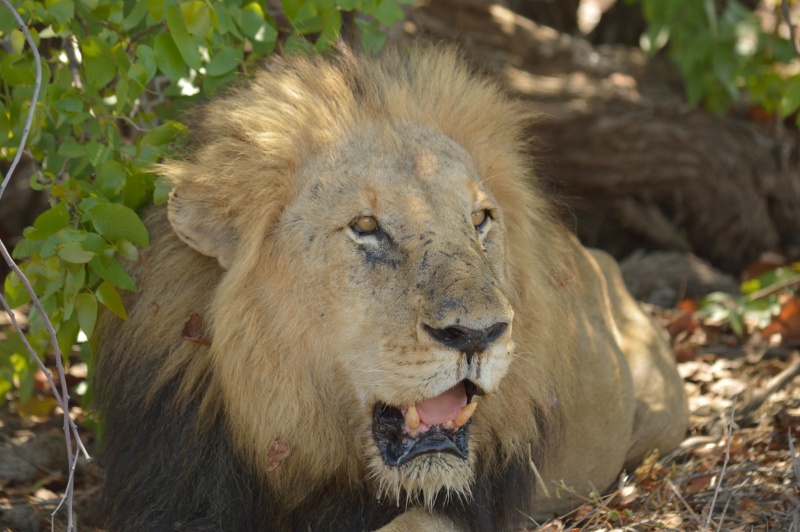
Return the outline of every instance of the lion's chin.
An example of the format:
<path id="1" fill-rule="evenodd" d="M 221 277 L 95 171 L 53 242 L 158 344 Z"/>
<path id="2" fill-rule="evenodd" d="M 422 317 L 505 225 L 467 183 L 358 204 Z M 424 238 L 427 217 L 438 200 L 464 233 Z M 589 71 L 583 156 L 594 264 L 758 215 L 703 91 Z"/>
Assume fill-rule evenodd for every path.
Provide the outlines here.
<path id="1" fill-rule="evenodd" d="M 387 466 L 382 456 L 375 454 L 370 464 L 373 476 L 377 485 L 377 498 L 399 506 L 423 505 L 431 510 L 437 502 L 445 502 L 449 499 L 459 499 L 466 502 L 472 499 L 471 489 L 474 479 L 473 466 L 471 457 L 465 459 L 450 453 L 429 452 L 421 454 L 399 466 Z"/>

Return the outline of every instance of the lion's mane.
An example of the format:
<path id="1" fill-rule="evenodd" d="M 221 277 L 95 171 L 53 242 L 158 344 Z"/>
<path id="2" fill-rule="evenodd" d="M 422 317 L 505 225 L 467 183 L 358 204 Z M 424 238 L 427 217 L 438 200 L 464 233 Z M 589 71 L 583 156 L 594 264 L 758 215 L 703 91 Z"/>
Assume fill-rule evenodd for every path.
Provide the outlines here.
<path id="1" fill-rule="evenodd" d="M 323 151 L 364 124 L 414 123 L 439 131 L 463 147 L 502 209 L 506 234 L 508 297 L 514 309 L 516 357 L 498 393 L 511 408 L 486 406 L 478 410 L 484 422 L 473 435 L 481 449 L 471 493 L 436 499 L 435 505 L 466 529 L 485 530 L 510 526 L 531 509 L 536 482 L 533 464 L 541 469 L 559 436 L 574 377 L 574 341 L 558 332 L 571 317 L 559 294 L 572 275 L 563 233 L 536 187 L 523 139 L 532 117 L 528 107 L 506 95 L 495 83 L 471 69 L 450 49 L 418 48 L 367 57 L 341 50 L 326 57 L 298 57 L 274 60 L 255 80 L 225 94 L 191 114 L 190 152 L 182 159 L 163 163 L 160 171 L 171 180 L 178 199 L 203 206 L 204 216 L 194 222 L 198 229 L 218 230 L 225 253 L 219 260 L 199 253 L 174 234 L 164 207 L 153 207 L 146 216 L 153 243 L 145 259 L 130 268 L 141 289 L 125 299 L 130 319 L 124 323 L 105 312 L 97 336 L 97 394 L 102 413 L 107 473 L 103 507 L 108 530 L 166 530 L 375 529 L 402 512 L 406 501 L 383 501 L 352 448 L 347 412 L 331 411 L 329 398 L 347 393 L 336 373 L 305 355 L 323 349 L 329 336 L 316 318 L 292 303 L 317 298 L 313 279 L 305 286 L 287 285 L 284 274 L 299 260 L 320 260 L 298 249 L 289 254 L 270 251 L 269 242 L 285 228 L 280 215 L 293 196 L 293 174 L 312 154 Z M 200 315 L 210 346 L 184 340 L 180 334 L 190 313 Z M 291 455 L 274 471 L 267 473 L 274 433 L 290 444 Z M 265 301 L 243 289 L 250 283 L 264 283 L 273 296 Z M 239 242 L 237 234 L 258 235 Z M 305 432 L 312 417 L 315 433 Z"/>

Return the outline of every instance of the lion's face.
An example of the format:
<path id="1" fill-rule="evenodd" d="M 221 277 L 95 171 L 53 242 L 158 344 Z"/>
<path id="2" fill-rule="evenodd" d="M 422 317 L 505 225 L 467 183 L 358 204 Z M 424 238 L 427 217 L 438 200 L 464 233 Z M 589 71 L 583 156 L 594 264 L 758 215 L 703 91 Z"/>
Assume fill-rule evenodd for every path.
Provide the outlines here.
<path id="1" fill-rule="evenodd" d="M 296 178 L 300 186 L 275 227 L 276 253 L 305 250 L 287 273 L 295 278 L 289 283 L 310 287 L 317 295 L 303 311 L 312 322 L 318 322 L 320 334 L 334 334 L 325 343 L 333 352 L 311 354 L 328 358 L 350 404 L 345 405 L 363 460 L 386 494 L 417 494 L 423 489 L 430 498 L 442 487 L 464 493 L 472 477 L 474 443 L 470 443 L 470 418 L 479 395 L 497 390 L 512 360 L 512 310 L 504 294 L 505 258 L 503 216 L 487 189 L 481 185 L 465 150 L 443 135 L 418 127 L 400 127 L 390 130 L 365 130 L 333 149 L 337 156 L 318 155 L 299 168 Z"/>

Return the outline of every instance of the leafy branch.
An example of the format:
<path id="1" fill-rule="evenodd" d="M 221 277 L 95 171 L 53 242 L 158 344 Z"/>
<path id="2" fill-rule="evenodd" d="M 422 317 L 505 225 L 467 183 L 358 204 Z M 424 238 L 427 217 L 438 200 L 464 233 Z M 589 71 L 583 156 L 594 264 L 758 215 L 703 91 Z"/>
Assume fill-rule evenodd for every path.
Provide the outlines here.
<path id="1" fill-rule="evenodd" d="M 64 419 L 63 427 L 70 471 L 65 493 L 58 506 L 51 515 L 51 529 L 54 529 L 54 516 L 66 500 L 68 519 L 67 532 L 74 530 L 73 515 L 73 500 L 74 478 L 79 452 L 73 452 L 72 437 L 74 435 L 79 451 L 83 453 L 87 460 L 91 458 L 82 443 L 77 428 L 69 413 L 69 392 L 55 331 L 30 283 L 9 254 L 4 244 L 0 240 L 0 254 L 24 285 L 27 292 L 41 316 L 55 350 L 55 357 L 60 383 L 60 391 L 53 381 L 50 373 L 36 351 L 30 344 L 18 323 L 14 313 L 5 299 L 0 294 L 0 302 L 11 320 L 13 326 L 31 356 L 47 378 L 53 393 L 62 411 Z M 32 37 L 25 24 L 7 0 L 0 0 L 6 8 L 13 14 L 33 53 L 36 71 L 32 101 L 37 101 L 42 79 L 41 59 Z M 23 152 L 34 115 L 35 106 L 31 105 L 22 133 L 18 150 L 0 189 L 1 198 L 14 172 Z"/>

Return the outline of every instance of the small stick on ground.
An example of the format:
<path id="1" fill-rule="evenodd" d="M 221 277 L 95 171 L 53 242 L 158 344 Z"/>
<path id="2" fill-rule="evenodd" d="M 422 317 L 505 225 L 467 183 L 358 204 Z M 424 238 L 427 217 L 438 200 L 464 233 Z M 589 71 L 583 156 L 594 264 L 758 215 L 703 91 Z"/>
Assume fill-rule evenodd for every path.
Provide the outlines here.
<path id="1" fill-rule="evenodd" d="M 762 390 L 751 398 L 739 411 L 737 418 L 740 421 L 748 417 L 753 413 L 773 394 L 784 387 L 800 374 L 800 352 L 794 350 L 790 358 L 788 366 L 776 376 L 772 378 Z"/>
<path id="2" fill-rule="evenodd" d="M 708 530 L 711 525 L 714 508 L 722 483 L 730 457 L 730 449 L 732 438 L 732 434 L 734 422 L 735 406 L 735 401 L 731 408 L 731 412 L 728 427 L 726 445 L 726 449 L 723 464 L 718 478 L 713 496 L 706 517 L 706 521 L 703 530 Z M 719 531 L 719 526 L 721 525 L 721 519 L 717 528 Z M 722 520 L 724 517 L 724 512 L 721 518 Z M 726 507 L 725 511 L 727 511 L 727 503 Z"/>

